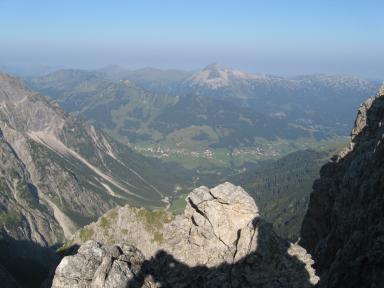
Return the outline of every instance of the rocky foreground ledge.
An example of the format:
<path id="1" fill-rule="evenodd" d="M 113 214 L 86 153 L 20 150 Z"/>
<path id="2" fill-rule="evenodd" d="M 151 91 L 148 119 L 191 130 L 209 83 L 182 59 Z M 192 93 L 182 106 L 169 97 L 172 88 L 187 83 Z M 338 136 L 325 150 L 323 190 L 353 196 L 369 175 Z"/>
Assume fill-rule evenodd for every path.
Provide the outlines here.
<path id="1" fill-rule="evenodd" d="M 311 266 L 313 261 L 303 248 L 296 244 L 289 243 L 276 235 L 271 226 L 260 218 L 255 202 L 241 187 L 225 183 L 211 189 L 203 186 L 192 191 L 186 198 L 187 206 L 183 215 L 173 217 L 165 211 L 150 211 L 126 206 L 114 210 L 77 233 L 72 240 L 72 244 L 82 245 L 71 255 L 64 257 L 57 268 L 53 281 L 53 287 L 59 288 L 64 287 L 311 287 L 319 281 Z M 87 241 L 83 238 L 93 238 Z M 80 237 L 86 235 L 90 237 Z"/>

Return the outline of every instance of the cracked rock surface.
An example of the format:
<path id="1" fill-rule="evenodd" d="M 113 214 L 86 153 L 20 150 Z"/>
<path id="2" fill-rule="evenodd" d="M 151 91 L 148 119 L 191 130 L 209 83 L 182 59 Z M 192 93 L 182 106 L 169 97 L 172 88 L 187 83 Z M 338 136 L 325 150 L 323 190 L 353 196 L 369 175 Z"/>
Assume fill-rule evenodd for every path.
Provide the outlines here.
<path id="1" fill-rule="evenodd" d="M 123 270 L 123 276 L 111 276 L 110 273 L 120 273 L 118 269 L 113 270 L 113 261 L 103 259 L 110 256 L 95 256 L 96 261 L 88 261 L 83 248 L 96 245 L 100 251 L 107 250 L 95 242 L 86 242 L 75 256 L 65 257 L 57 268 L 54 283 L 56 288 L 65 287 L 111 287 L 106 284 L 95 286 L 95 279 L 125 279 L 127 287 L 311 287 L 319 280 L 311 266 L 313 262 L 304 249 L 296 244 L 289 243 L 275 234 L 271 225 L 261 219 L 255 202 L 242 188 L 227 182 L 211 189 L 203 186 L 192 191 L 186 198 L 187 205 L 184 214 L 171 219 L 159 213 L 154 215 L 156 229 L 149 226 L 143 209 L 133 208 L 127 206 L 114 210 L 113 217 L 107 213 L 105 218 L 84 228 L 92 231 L 94 239 L 99 242 L 122 243 L 133 245 L 144 253 L 136 250 L 135 263 L 141 262 L 140 269 L 131 268 L 130 272 Z M 82 243 L 79 231 L 72 240 L 72 243 Z M 71 274 L 72 267 L 76 267 L 80 274 Z M 164 223 L 156 222 L 160 215 L 165 219 Z M 80 269 L 88 263 L 89 269 Z M 105 251 L 95 255 L 108 255 Z M 98 276 L 101 270 L 104 276 Z M 105 225 L 108 220 L 109 228 Z M 158 237 L 151 237 L 155 233 Z"/>
<path id="2" fill-rule="evenodd" d="M 82 245 L 74 256 L 68 256 L 63 259 L 57 268 L 55 277 L 53 282 L 52 287 L 100 287 L 121 288 L 125 287 L 129 281 L 134 279 L 134 275 L 139 272 L 141 265 L 144 260 L 143 254 L 135 247 L 123 244 L 118 246 L 117 245 L 105 246 L 91 240 Z"/>
<path id="3" fill-rule="evenodd" d="M 256 241 L 252 241 L 257 231 L 256 223 L 259 216 L 257 207 L 254 201 L 241 187 L 233 185 L 227 182 L 212 189 L 203 186 L 194 190 L 187 198 L 187 206 L 183 216 L 177 218 L 166 227 L 164 231 L 165 246 L 175 257 L 184 261 L 190 265 L 205 264 L 203 265 L 212 266 L 225 262 L 230 263 L 243 257 L 256 248 Z"/>

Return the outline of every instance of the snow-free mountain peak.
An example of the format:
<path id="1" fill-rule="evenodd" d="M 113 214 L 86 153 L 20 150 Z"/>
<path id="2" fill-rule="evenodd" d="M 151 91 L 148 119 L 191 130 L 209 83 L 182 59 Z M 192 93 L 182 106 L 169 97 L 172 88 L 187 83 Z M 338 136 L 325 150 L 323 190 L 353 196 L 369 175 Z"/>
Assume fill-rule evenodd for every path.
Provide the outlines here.
<path id="1" fill-rule="evenodd" d="M 231 69 L 223 67 L 216 63 L 207 66 L 193 75 L 193 76 L 188 79 L 187 82 L 190 86 L 195 86 L 206 87 L 212 89 L 217 89 L 230 86 L 235 85 L 237 81 L 244 81 L 265 79 L 265 76 L 256 74 L 249 73 L 238 70 Z"/>

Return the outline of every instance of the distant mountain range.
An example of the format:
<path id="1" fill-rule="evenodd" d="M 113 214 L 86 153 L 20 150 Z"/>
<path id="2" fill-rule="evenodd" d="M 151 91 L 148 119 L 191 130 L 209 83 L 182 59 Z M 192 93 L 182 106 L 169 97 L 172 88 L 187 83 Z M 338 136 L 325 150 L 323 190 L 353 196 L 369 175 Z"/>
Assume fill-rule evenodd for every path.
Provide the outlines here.
<path id="1" fill-rule="evenodd" d="M 221 67 L 215 63 L 195 73 L 175 70 L 162 70 L 151 68 L 129 71 L 117 66 L 109 66 L 96 71 L 74 70 L 61 70 L 38 77 L 27 78 L 28 82 L 34 89 L 52 97 L 68 112 L 74 112 L 89 120 L 95 125 L 109 131 L 111 135 L 124 142 L 128 143 L 138 151 L 145 154 L 179 162 L 188 167 L 223 167 L 232 168 L 243 164 L 247 159 L 253 161 L 280 157 L 290 152 L 313 147 L 323 142 L 334 141 L 337 137 L 347 135 L 354 117 L 353 112 L 367 95 L 373 95 L 377 89 L 378 83 L 351 76 L 311 75 L 286 78 L 268 75 L 253 74 Z M 233 157 L 234 153 L 240 157 Z"/>

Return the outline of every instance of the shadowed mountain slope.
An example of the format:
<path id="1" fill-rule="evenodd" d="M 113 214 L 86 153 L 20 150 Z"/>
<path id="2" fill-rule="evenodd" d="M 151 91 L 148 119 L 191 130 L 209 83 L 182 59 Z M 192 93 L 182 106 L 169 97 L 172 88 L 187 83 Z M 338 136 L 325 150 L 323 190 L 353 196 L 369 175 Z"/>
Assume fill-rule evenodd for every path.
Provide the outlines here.
<path id="1" fill-rule="evenodd" d="M 384 216 L 383 212 L 384 198 L 384 178 L 384 146 L 383 141 L 384 129 L 382 124 L 384 120 L 384 89 L 382 88 L 376 98 L 371 98 L 361 105 L 358 112 L 350 143 L 345 149 L 321 169 L 320 178 L 314 183 L 308 210 L 303 222 L 301 243 L 313 256 L 316 262 L 316 267 L 321 279 L 319 287 L 383 287 L 384 283 L 384 240 Z"/>

